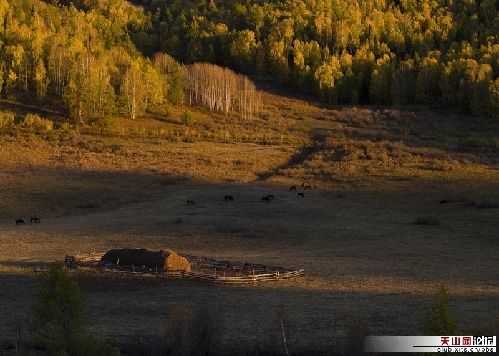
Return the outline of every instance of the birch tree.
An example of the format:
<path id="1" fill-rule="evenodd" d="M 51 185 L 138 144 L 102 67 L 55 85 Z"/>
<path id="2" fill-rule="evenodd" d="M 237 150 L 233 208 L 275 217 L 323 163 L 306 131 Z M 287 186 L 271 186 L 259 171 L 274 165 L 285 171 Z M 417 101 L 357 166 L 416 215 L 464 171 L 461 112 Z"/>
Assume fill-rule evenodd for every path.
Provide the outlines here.
<path id="1" fill-rule="evenodd" d="M 136 119 L 137 115 L 145 109 L 146 103 L 146 92 L 142 72 L 140 67 L 140 63 L 136 60 L 134 60 L 123 76 L 121 87 L 121 95 L 124 100 L 128 114 L 131 119 Z"/>
<path id="2" fill-rule="evenodd" d="M 231 112 L 236 112 L 246 119 L 258 114 L 258 110 L 260 102 L 259 95 L 254 84 L 245 76 L 237 74 L 229 69 L 206 63 L 196 63 L 186 68 L 185 79 L 185 87 L 186 93 L 189 99 L 189 105 L 200 105 L 206 107 L 211 111 L 223 113 L 226 115 Z"/>

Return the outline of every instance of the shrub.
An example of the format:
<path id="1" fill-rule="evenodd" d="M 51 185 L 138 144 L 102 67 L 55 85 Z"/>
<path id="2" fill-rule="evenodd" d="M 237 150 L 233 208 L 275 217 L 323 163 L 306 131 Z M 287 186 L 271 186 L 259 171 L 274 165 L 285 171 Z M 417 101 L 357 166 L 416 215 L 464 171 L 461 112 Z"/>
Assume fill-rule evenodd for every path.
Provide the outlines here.
<path id="1" fill-rule="evenodd" d="M 493 151 L 499 151 L 499 137 L 495 137 L 497 138 L 493 138 L 491 142 L 491 147 Z"/>
<path id="2" fill-rule="evenodd" d="M 476 207 L 480 209 L 497 209 L 499 208 L 499 204 L 497 203 L 492 202 L 488 201 L 483 201 L 477 204 L 476 203 Z"/>
<path id="3" fill-rule="evenodd" d="M 31 129 L 37 132 L 49 132 L 53 130 L 53 122 L 50 120 L 41 118 L 39 115 L 35 114 L 27 114 L 24 118 L 22 122 L 22 126 L 26 128 Z"/>
<path id="4" fill-rule="evenodd" d="M 66 131 L 70 131 L 72 129 L 71 125 L 67 122 L 63 122 L 60 126 L 60 129 Z"/>
<path id="5" fill-rule="evenodd" d="M 172 308 L 171 315 L 170 336 L 169 345 L 174 354 L 207 355 L 215 355 L 219 345 L 220 326 L 217 321 L 213 312 L 205 307 L 193 310 L 181 305 L 177 305 Z"/>
<path id="6" fill-rule="evenodd" d="M 51 354 L 74 356 L 90 356 L 119 355 L 119 350 L 106 342 L 87 334 L 83 330 L 83 300 L 76 282 L 60 262 L 51 266 L 47 274 L 41 278 L 38 288 L 38 299 L 32 309 L 31 327 L 38 343 L 43 347 L 49 350 Z"/>
<path id="7" fill-rule="evenodd" d="M 449 307 L 449 298 L 447 289 L 445 285 L 441 284 L 438 288 L 436 295 L 434 299 L 434 303 L 427 315 L 424 318 L 422 322 L 422 330 L 425 335 L 457 335 L 457 323 Z"/>
<path id="8" fill-rule="evenodd" d="M 484 148 L 488 145 L 485 139 L 475 134 L 474 134 L 465 138 L 462 145 L 476 149 Z"/>
<path id="9" fill-rule="evenodd" d="M 422 225 L 435 226 L 440 225 L 440 221 L 438 218 L 429 216 L 423 216 L 425 217 L 420 217 L 416 219 L 414 223 L 418 225 Z"/>
<path id="10" fill-rule="evenodd" d="M 68 355 L 73 356 L 119 356 L 120 352 L 119 349 L 111 345 L 105 341 L 90 335 L 84 334 L 77 337 L 74 342 L 70 345 L 68 351 Z"/>
<path id="11" fill-rule="evenodd" d="M 190 334 L 190 339 L 191 339 L 194 352 L 204 355 L 214 355 L 218 353 L 216 351 L 219 347 L 220 341 L 219 336 L 220 332 L 220 328 L 212 311 L 206 308 L 203 308 L 196 310 L 191 321 Z"/>
<path id="12" fill-rule="evenodd" d="M 13 128 L 14 124 L 14 117 L 15 119 L 14 113 L 10 112 L 0 112 L 0 131 L 4 131 Z"/>
<path id="13" fill-rule="evenodd" d="M 364 355 L 364 340 L 365 336 L 369 335 L 369 330 L 367 325 L 363 323 L 358 323 L 351 326 L 347 333 L 344 341 L 343 348 L 344 354 L 352 356 L 359 355 Z"/>
<path id="14" fill-rule="evenodd" d="M 192 355 L 190 356 L 202 355 L 206 356 L 219 354 L 220 338 L 219 340 L 220 330 L 219 325 L 215 318 L 215 314 L 206 308 L 196 309 L 193 310 L 183 305 L 174 305 L 171 310 L 170 320 L 168 330 L 163 335 L 135 338 L 123 345 L 122 350 L 126 355 L 179 355 Z"/>
<path id="15" fill-rule="evenodd" d="M 123 132 L 124 128 L 123 121 L 119 117 L 107 116 L 102 117 L 97 117 L 90 120 L 89 123 L 91 127 L 98 130 L 102 132 L 114 133 Z"/>
<path id="16" fill-rule="evenodd" d="M 181 123 L 185 125 L 190 126 L 195 124 L 195 120 L 192 113 L 189 111 L 187 110 L 183 112 L 181 116 Z"/>
<path id="17" fill-rule="evenodd" d="M 221 142 L 226 143 L 230 142 L 231 138 L 231 134 L 230 133 L 228 130 L 220 130 L 217 135 L 218 136 L 216 140 L 217 142 Z"/>
<path id="18" fill-rule="evenodd" d="M 55 354 L 62 354 L 68 351 L 71 345 L 78 340 L 78 337 L 82 330 L 83 312 L 83 301 L 78 287 L 75 281 L 64 268 L 62 264 L 58 263 L 51 266 L 47 274 L 40 281 L 38 289 L 38 299 L 32 310 L 32 327 L 38 342 L 43 346 Z"/>

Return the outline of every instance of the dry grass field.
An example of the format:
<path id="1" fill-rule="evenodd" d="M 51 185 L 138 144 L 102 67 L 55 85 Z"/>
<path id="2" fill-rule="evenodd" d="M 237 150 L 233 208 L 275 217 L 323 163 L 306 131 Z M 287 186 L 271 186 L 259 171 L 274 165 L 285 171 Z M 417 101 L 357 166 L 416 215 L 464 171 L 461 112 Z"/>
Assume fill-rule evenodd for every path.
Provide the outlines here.
<path id="1" fill-rule="evenodd" d="M 492 332 L 494 320 L 499 317 L 499 124 L 454 114 L 433 112 L 419 108 L 392 109 L 351 107 L 327 109 L 311 103 L 267 92 L 264 96 L 265 107 L 262 118 L 246 123 L 191 109 L 197 123 L 190 128 L 177 120 L 185 109 L 176 107 L 163 117 L 150 116 L 134 122 L 126 121 L 114 132 L 77 131 L 62 128 L 44 136 L 22 131 L 0 137 L 0 336 L 5 343 L 14 336 L 15 319 L 25 319 L 35 298 L 37 274 L 33 268 L 55 260 L 62 260 L 66 253 L 100 251 L 115 247 L 172 248 L 182 253 L 306 269 L 305 278 L 251 286 L 217 286 L 187 281 L 158 282 L 150 279 L 126 279 L 113 275 L 77 272 L 86 301 L 87 326 L 101 336 L 123 342 L 133 337 L 167 333 L 172 309 L 179 305 L 210 308 L 220 322 L 220 335 L 227 348 L 239 346 L 250 350 L 257 345 L 280 345 L 278 311 L 284 309 L 290 352 L 340 350 L 350 329 L 363 323 L 371 335 L 407 335 L 420 333 L 420 320 L 429 308 L 438 283 L 447 283 L 455 313 L 462 331 Z M 301 199 L 287 189 L 290 185 L 304 182 L 314 187 Z M 16 217 L 40 216 L 41 224 L 14 225 Z M 261 196 L 271 193 L 277 197 L 271 204 L 260 203 Z M 223 202 L 226 193 L 234 196 L 235 202 Z M 196 201 L 195 207 L 186 207 L 187 198 Z M 427 220 L 437 220 L 439 225 L 423 224 Z"/>

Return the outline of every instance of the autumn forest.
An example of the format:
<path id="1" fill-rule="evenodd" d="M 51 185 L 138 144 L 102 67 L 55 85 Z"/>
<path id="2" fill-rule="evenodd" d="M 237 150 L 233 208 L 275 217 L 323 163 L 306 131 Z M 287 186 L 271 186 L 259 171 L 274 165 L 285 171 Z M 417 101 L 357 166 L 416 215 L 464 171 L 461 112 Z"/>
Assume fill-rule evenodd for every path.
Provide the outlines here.
<path id="1" fill-rule="evenodd" d="M 499 17 L 495 0 L 421 0 L 373 0 L 233 1 L 137 0 L 132 4 L 123 0 L 104 0 L 50 1 L 28 0 L 14 1 L 0 0 L 0 88 L 3 95 L 31 92 L 39 97 L 54 96 L 62 99 L 70 115 L 79 124 L 119 113 L 133 117 L 172 103 L 193 102 L 193 93 L 196 103 L 221 112 L 233 110 L 250 115 L 258 111 L 258 99 L 248 80 L 229 70 L 206 65 L 201 76 L 201 67 L 188 65 L 199 62 L 213 63 L 252 76 L 271 76 L 281 83 L 310 94 L 328 104 L 359 104 L 404 105 L 417 104 L 459 107 L 465 112 L 475 115 L 495 117 L 499 115 L 499 46 L 497 40 Z M 221 84 L 219 89 L 209 92 L 208 82 Z M 202 79 L 208 72 L 212 80 Z M 226 76 L 221 82 L 217 76 Z"/>

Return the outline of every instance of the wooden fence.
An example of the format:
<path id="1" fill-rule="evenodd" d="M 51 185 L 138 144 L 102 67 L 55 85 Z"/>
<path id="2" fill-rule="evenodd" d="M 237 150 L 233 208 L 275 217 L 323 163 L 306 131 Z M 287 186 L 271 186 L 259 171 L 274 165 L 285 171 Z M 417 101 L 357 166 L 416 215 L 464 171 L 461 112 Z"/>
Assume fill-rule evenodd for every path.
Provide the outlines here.
<path id="1" fill-rule="evenodd" d="M 127 266 L 99 261 L 105 253 L 94 253 L 88 254 L 66 255 L 64 263 L 67 268 L 75 268 L 82 267 L 102 269 L 108 271 L 152 275 L 163 278 L 181 278 L 205 281 L 220 284 L 250 284 L 258 282 L 273 281 L 297 277 L 305 275 L 303 269 L 296 270 L 259 264 L 244 263 L 231 261 L 221 261 L 209 258 L 189 255 L 181 255 L 189 261 L 192 270 L 188 272 L 171 270 L 165 271 L 161 271 L 156 268 L 149 268 L 142 266 Z"/>

